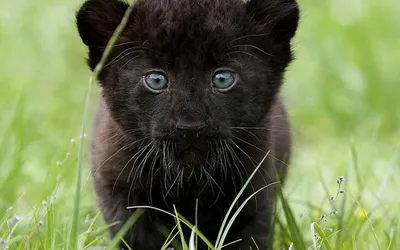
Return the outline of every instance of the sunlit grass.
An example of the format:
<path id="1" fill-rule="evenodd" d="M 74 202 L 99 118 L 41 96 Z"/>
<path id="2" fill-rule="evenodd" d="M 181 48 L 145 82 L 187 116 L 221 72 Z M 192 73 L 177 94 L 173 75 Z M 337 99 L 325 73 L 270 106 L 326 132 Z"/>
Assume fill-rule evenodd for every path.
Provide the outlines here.
<path id="1" fill-rule="evenodd" d="M 398 98 L 400 73 L 400 3 L 395 0 L 320 1 L 300 0 L 303 12 L 301 24 L 294 44 L 297 58 L 290 68 L 284 90 L 285 101 L 288 105 L 295 141 L 291 170 L 277 209 L 278 216 L 275 222 L 275 249 L 289 249 L 293 242 L 293 249 L 301 249 L 301 245 L 313 249 L 399 249 L 399 219 L 400 203 L 397 192 L 400 182 L 398 151 L 400 140 L 400 102 Z M 0 94 L 1 116 L 0 131 L 0 249 L 66 249 L 74 214 L 76 167 L 78 161 L 80 134 L 85 97 L 90 73 L 85 64 L 85 49 L 81 43 L 74 25 L 74 13 L 82 1 L 18 1 L 0 0 Z M 94 249 L 109 245 L 107 230 L 96 207 L 87 168 L 83 170 L 82 189 L 76 221 L 75 242 L 79 249 Z M 95 85 L 90 97 L 93 104 L 88 111 L 88 121 L 93 117 L 98 88 Z M 338 191 L 336 181 L 339 176 L 344 176 L 343 193 L 332 201 Z M 90 159 L 86 153 L 83 163 Z"/>

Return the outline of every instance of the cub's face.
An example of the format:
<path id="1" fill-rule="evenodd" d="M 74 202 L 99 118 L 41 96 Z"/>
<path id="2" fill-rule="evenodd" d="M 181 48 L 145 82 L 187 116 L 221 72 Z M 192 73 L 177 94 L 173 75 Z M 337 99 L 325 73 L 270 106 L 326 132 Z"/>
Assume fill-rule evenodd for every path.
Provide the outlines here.
<path id="1" fill-rule="evenodd" d="M 234 146 L 241 127 L 256 127 L 266 115 L 280 88 L 284 71 L 291 59 L 290 40 L 296 31 L 298 19 L 298 9 L 295 0 L 255 0 L 245 3 L 239 0 L 156 0 L 139 0 L 135 4 L 131 17 L 100 76 L 103 95 L 112 117 L 124 132 L 137 138 L 147 138 L 151 143 L 152 152 L 165 162 L 179 162 L 193 163 L 196 159 L 206 165 L 217 164 L 225 159 L 216 156 L 223 154 L 232 155 L 235 150 Z M 88 0 L 77 13 L 77 23 L 82 40 L 89 48 L 89 65 L 93 69 L 98 62 L 110 37 L 122 18 L 128 6 L 124 3 L 114 0 Z"/>

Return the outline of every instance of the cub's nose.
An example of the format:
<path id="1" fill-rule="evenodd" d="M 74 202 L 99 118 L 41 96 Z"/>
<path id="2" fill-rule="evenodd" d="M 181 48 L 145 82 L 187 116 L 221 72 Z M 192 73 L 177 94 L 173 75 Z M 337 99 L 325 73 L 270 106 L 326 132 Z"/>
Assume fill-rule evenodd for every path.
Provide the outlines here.
<path id="1" fill-rule="evenodd" d="M 192 141 L 198 139 L 198 138 L 203 136 L 206 130 L 206 124 L 201 123 L 197 123 L 195 124 L 177 124 L 176 127 L 180 134 L 182 136 L 187 140 Z"/>

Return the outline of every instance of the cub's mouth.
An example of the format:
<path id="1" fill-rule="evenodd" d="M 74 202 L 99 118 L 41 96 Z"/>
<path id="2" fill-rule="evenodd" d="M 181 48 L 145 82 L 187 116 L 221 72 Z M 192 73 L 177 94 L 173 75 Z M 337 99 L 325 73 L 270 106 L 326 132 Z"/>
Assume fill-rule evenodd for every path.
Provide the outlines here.
<path id="1" fill-rule="evenodd" d="M 183 142 L 176 142 L 176 148 L 177 150 L 175 154 L 175 158 L 179 165 L 185 169 L 184 174 L 187 175 L 191 175 L 193 171 L 200 171 L 202 168 L 207 166 L 207 158 L 209 157 L 210 143 L 203 140 L 197 140 L 199 141 Z"/>
<path id="2" fill-rule="evenodd" d="M 191 143 L 183 142 L 177 143 L 177 147 L 178 151 L 177 150 L 178 156 L 193 155 L 203 155 L 207 154 L 208 148 L 208 143 L 204 141 L 197 141 L 193 142 L 189 142 Z"/>

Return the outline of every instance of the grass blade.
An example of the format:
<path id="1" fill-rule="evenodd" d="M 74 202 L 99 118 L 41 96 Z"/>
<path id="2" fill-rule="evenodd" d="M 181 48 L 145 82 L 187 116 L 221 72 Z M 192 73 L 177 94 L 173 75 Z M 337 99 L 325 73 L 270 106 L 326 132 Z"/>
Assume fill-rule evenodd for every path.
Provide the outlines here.
<path id="1" fill-rule="evenodd" d="M 367 222 L 369 225 L 371 229 L 375 240 L 377 245 L 378 249 L 381 249 L 380 246 L 376 232 L 371 222 L 369 217 L 366 212 L 363 208 L 361 204 L 354 196 L 349 193 L 348 193 L 353 199 L 357 204 L 358 205 L 360 210 L 363 212 Z"/>
<path id="2" fill-rule="evenodd" d="M 315 250 L 319 249 L 318 248 L 317 242 L 317 238 L 316 235 L 317 237 L 315 230 L 315 225 L 314 227 L 315 222 L 311 223 L 311 230 L 312 236 L 313 246 Z"/>
<path id="3" fill-rule="evenodd" d="M 84 151 L 85 146 L 84 146 L 86 126 L 87 120 L 90 101 L 90 97 L 93 81 L 97 79 L 102 69 L 119 37 L 123 31 L 133 10 L 133 2 L 126 11 L 121 22 L 117 27 L 117 28 L 110 39 L 102 56 L 99 63 L 96 66 L 89 81 L 88 88 L 86 93 L 85 104 L 82 118 L 81 133 L 79 152 L 77 167 L 75 190 L 74 209 L 72 221 L 72 225 L 70 231 L 67 245 L 67 249 L 74 249 L 77 247 L 78 237 L 78 228 L 80 205 L 81 194 L 82 178 L 83 167 Z"/>
<path id="4" fill-rule="evenodd" d="M 176 250 L 181 250 L 180 246 L 178 244 L 174 244 L 176 243 L 176 237 L 178 236 L 179 232 L 178 230 L 175 234 L 174 232 L 177 228 L 177 224 L 170 232 L 164 225 L 158 225 L 158 231 L 163 234 L 166 238 L 166 239 L 162 247 L 161 246 L 161 250 L 165 250 L 172 244 Z"/>
<path id="5" fill-rule="evenodd" d="M 130 206 L 132 207 L 128 207 L 128 209 L 137 209 L 141 208 L 146 209 L 150 209 L 158 211 L 164 213 L 173 217 L 176 218 L 176 215 L 162 209 L 156 208 L 157 207 L 145 206 Z M 206 243 L 207 247 L 211 250 L 216 250 L 213 244 L 197 229 L 196 230 L 196 234 Z M 179 218 L 178 216 L 179 221 L 186 225 L 186 226 L 191 229 L 195 226 L 191 223 L 181 215 L 178 212 Z"/>
<path id="6" fill-rule="evenodd" d="M 137 209 L 124 224 L 122 227 L 109 244 L 107 249 L 110 250 L 114 249 L 114 247 L 116 247 L 123 237 L 129 230 L 132 226 L 140 217 L 144 212 L 144 210 L 142 209 Z M 125 246 L 129 247 L 128 245 Z"/>
<path id="7" fill-rule="evenodd" d="M 196 236 L 194 235 L 196 235 L 195 230 L 196 232 L 196 227 L 195 225 L 192 229 L 191 236 L 190 234 L 189 246 L 189 250 L 197 250 L 196 241 L 195 243 L 196 239 L 195 241 Z"/>
<path id="8" fill-rule="evenodd" d="M 218 246 L 222 247 L 221 240 L 222 235 L 225 229 L 225 224 L 227 223 L 229 216 L 233 209 L 233 208 L 250 182 L 269 154 L 269 152 L 266 153 L 268 154 L 266 154 L 258 165 L 248 179 L 237 195 L 229 208 L 221 225 L 216 241 L 215 245 L 218 249 Z"/>
<path id="9" fill-rule="evenodd" d="M 54 217 L 53 204 L 49 204 L 51 205 L 45 209 L 47 209 L 46 221 L 45 236 L 45 240 L 44 244 L 46 249 L 54 249 L 55 230 L 54 229 L 53 227 L 54 223 Z"/>
<path id="10" fill-rule="evenodd" d="M 188 247 L 185 241 L 184 233 L 183 232 L 180 222 L 179 215 L 176 209 L 175 205 L 174 204 L 174 208 L 176 223 L 178 230 L 178 231 L 180 235 L 181 242 L 183 249 L 184 250 L 188 250 Z"/>
<path id="11" fill-rule="evenodd" d="M 195 231 L 197 231 L 198 227 L 198 199 L 196 199 L 195 215 Z M 195 249 L 199 248 L 198 247 L 198 237 L 196 233 L 195 238 L 195 247 L 196 247 Z"/>
<path id="12" fill-rule="evenodd" d="M 216 245 L 217 249 L 218 249 L 222 248 L 223 244 L 228 233 L 234 221 L 237 217 L 248 201 L 260 192 L 265 189 L 272 186 L 281 183 L 279 182 L 273 182 L 259 189 L 246 199 L 236 211 L 232 217 L 224 230 L 223 234 L 220 241 L 220 246 Z"/>
<path id="13" fill-rule="evenodd" d="M 128 249 L 126 250 L 132 250 L 132 249 L 128 244 L 122 237 L 121 240 L 125 245 Z"/>
<path id="14" fill-rule="evenodd" d="M 281 186 L 278 186 L 277 191 L 278 197 L 280 198 L 285 217 L 286 218 L 290 233 L 294 246 L 297 249 L 306 249 L 305 245 L 298 226 L 292 211 L 283 194 Z"/>
<path id="15" fill-rule="evenodd" d="M 339 213 L 337 214 L 338 220 L 337 229 L 340 230 L 337 234 L 336 239 L 336 249 L 340 249 L 341 237 L 343 233 L 343 230 L 346 211 L 347 198 L 347 194 L 342 197 L 343 200 L 342 200 Z M 356 157 L 354 153 L 353 155 L 353 150 L 350 150 L 349 155 L 348 164 L 346 164 L 345 171 L 345 178 L 350 178 L 349 172 L 350 166 L 356 164 Z M 347 190 L 348 185 L 348 181 L 344 181 L 344 185 L 343 190 Z M 354 148 L 354 146 L 351 147 Z"/>
<path id="16" fill-rule="evenodd" d="M 325 234 L 321 228 L 318 224 L 318 223 L 313 222 L 311 225 L 312 230 L 313 232 L 313 236 L 314 248 L 317 249 L 316 241 L 315 237 L 315 233 L 318 234 L 318 235 L 322 241 L 322 244 L 325 246 L 326 250 L 333 250 Z"/>

